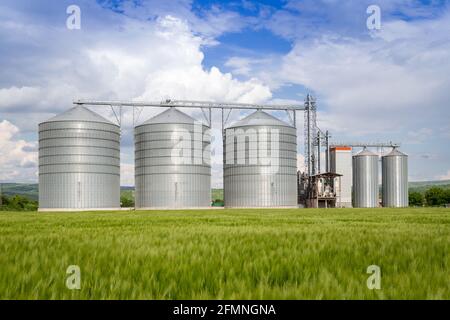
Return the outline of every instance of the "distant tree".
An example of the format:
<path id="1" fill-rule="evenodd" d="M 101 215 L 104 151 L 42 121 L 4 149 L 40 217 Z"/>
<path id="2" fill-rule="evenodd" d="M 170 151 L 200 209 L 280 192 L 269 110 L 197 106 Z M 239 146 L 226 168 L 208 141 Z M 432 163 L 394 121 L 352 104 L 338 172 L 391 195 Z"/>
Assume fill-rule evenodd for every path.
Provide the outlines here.
<path id="1" fill-rule="evenodd" d="M 224 206 L 224 201 L 221 199 L 216 199 L 212 201 L 211 205 L 217 207 Z"/>
<path id="2" fill-rule="evenodd" d="M 0 204 L 1 202 L 1 206 L 0 207 L 6 206 L 8 199 L 5 195 L 0 195 L 1 199 Z"/>
<path id="3" fill-rule="evenodd" d="M 134 203 L 133 199 L 127 197 L 122 195 L 120 199 L 121 199 L 121 207 L 134 207 Z"/>
<path id="4" fill-rule="evenodd" d="M 2 199 L 2 205 L 1 210 L 16 211 L 33 211 L 37 210 L 38 206 L 38 202 L 33 200 L 31 200 L 26 197 L 18 195 L 10 196 L 12 197 L 4 196 L 3 194 Z"/>
<path id="5" fill-rule="evenodd" d="M 409 206 L 423 206 L 424 201 L 424 197 L 422 193 L 413 191 L 411 192 L 409 192 Z"/>
<path id="6" fill-rule="evenodd" d="M 428 190 L 425 193 L 426 204 L 429 206 L 439 206 L 443 205 L 447 203 L 447 198 L 446 200 L 447 195 L 444 189 L 437 187 L 433 187 Z"/>
<path id="7" fill-rule="evenodd" d="M 450 204 L 450 189 L 447 189 L 444 191 L 445 193 L 446 204 Z"/>

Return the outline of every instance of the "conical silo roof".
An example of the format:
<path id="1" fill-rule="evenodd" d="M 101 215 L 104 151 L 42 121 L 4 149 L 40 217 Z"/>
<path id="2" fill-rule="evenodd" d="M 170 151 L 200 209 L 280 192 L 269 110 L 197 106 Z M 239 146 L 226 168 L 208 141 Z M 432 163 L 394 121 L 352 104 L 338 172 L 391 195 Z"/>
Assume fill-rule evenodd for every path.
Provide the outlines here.
<path id="1" fill-rule="evenodd" d="M 151 118 L 143 123 L 142 125 L 153 124 L 193 124 L 197 122 L 198 121 L 185 113 L 180 111 L 174 107 L 170 107 L 170 108 L 152 118 Z"/>
<path id="2" fill-rule="evenodd" d="M 364 149 L 358 153 L 354 155 L 354 157 L 365 156 L 377 156 L 377 155 L 369 150 L 365 147 L 364 148 Z"/>
<path id="3" fill-rule="evenodd" d="M 78 121 L 97 122 L 111 124 L 115 124 L 105 118 L 83 106 L 76 106 L 60 114 L 55 116 L 44 122 L 49 122 L 72 121 Z"/>
<path id="4" fill-rule="evenodd" d="M 236 122 L 227 128 L 249 126 L 277 126 L 292 127 L 292 126 L 263 111 L 259 110 L 256 111 L 243 119 Z"/>
<path id="5" fill-rule="evenodd" d="M 400 151 L 396 148 L 393 148 L 392 151 L 382 157 L 398 156 L 407 156 L 406 154 Z"/>

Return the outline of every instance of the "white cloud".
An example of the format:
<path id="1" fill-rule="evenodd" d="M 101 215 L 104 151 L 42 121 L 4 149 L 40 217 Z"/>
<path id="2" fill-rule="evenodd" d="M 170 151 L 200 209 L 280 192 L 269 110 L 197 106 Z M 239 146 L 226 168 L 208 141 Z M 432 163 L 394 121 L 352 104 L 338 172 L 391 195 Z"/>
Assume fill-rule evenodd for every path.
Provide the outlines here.
<path id="1" fill-rule="evenodd" d="M 376 133 L 381 130 L 393 132 L 408 126 L 415 126 L 419 123 L 450 116 L 446 103 L 450 100 L 449 85 L 450 61 L 449 57 L 450 47 L 446 31 L 450 26 L 450 14 L 438 20 L 423 22 L 399 23 L 393 22 L 385 24 L 379 37 L 369 40 L 360 40 L 328 35 L 309 42 L 297 42 L 292 51 L 284 57 L 278 77 L 281 82 L 300 84 L 316 92 L 319 97 L 321 106 L 328 106 L 327 113 L 322 116 L 324 120 L 329 122 L 337 132 L 351 132 L 361 134 Z"/>
<path id="2" fill-rule="evenodd" d="M 205 41 L 205 44 L 212 45 L 217 44 L 216 38 L 226 32 L 237 32 L 250 24 L 254 23 L 253 19 L 241 16 L 238 12 L 228 11 L 219 5 L 215 4 L 203 9 L 197 6 L 197 14 L 192 11 L 192 0 L 159 1 L 161 0 L 147 0 L 142 2 L 130 1 L 126 1 L 116 4 L 118 10 L 129 17 L 140 20 L 158 19 L 158 17 L 170 15 L 184 18 L 187 26 L 196 34 L 201 34 Z"/>
<path id="3" fill-rule="evenodd" d="M 24 86 L 12 79 L 13 84 L 5 88 L 0 88 L 0 110 L 6 111 L 23 110 L 40 112 L 44 110 L 61 111 L 68 108 L 74 98 L 136 99 L 159 100 L 169 97 L 179 99 L 227 100 L 245 102 L 262 102 L 272 97 L 269 88 L 256 79 L 241 81 L 234 79 L 231 74 L 223 73 L 216 67 L 206 70 L 202 67 L 203 55 L 201 49 L 204 39 L 193 34 L 184 20 L 167 15 L 153 23 L 128 20 L 124 17 L 121 25 L 113 29 L 106 35 L 102 30 L 96 31 L 83 41 L 77 41 L 70 45 L 78 47 L 76 51 L 61 52 L 51 44 L 47 44 L 56 50 L 47 49 L 46 56 L 39 56 L 40 52 L 37 50 L 33 60 L 53 61 L 60 67 L 47 69 L 45 75 L 34 75 L 36 64 L 25 61 L 19 72 L 20 76 L 36 77 L 32 81 L 40 84 L 37 86 Z M 65 34 L 53 34 L 50 28 L 41 32 L 42 42 L 46 45 L 46 38 L 69 36 Z"/>
<path id="4" fill-rule="evenodd" d="M 437 177 L 439 181 L 440 180 L 450 180 L 450 170 L 448 170 L 446 174 L 440 175 Z"/>
<path id="5" fill-rule="evenodd" d="M 334 0 L 288 0 L 283 8 L 275 11 L 266 19 L 260 22 L 261 26 L 269 29 L 276 34 L 289 39 L 300 39 L 308 37 L 315 37 L 332 30 L 338 34 L 344 34 L 347 36 L 360 36 L 367 32 L 366 24 L 366 20 L 369 15 L 366 12 L 367 6 L 375 4 L 381 8 L 382 26 L 387 22 L 402 16 L 413 18 L 432 18 L 442 12 L 442 2 L 438 1 L 431 1 L 425 5 L 419 1 L 391 0 L 355 0 L 338 1 Z"/>
<path id="6" fill-rule="evenodd" d="M 19 132 L 19 128 L 4 119 L 0 124 L 0 181 L 32 181 L 36 179 L 37 163 L 36 143 L 28 142 L 24 140 L 16 138 Z"/>
<path id="7" fill-rule="evenodd" d="M 274 63 L 274 57 L 269 55 L 270 56 L 266 56 L 259 58 L 254 57 L 250 58 L 246 57 L 237 57 L 235 56 L 230 58 L 225 62 L 225 66 L 230 68 L 235 75 L 241 75 L 250 77 L 254 72 L 255 69 L 259 69 L 263 68 Z M 266 80 L 270 81 L 270 78 L 269 78 L 263 80 Z M 262 74 L 258 75 L 261 76 Z"/>
<path id="8" fill-rule="evenodd" d="M 16 87 L 14 86 L 9 88 L 0 88 L 0 109 L 14 111 L 15 108 L 22 108 L 31 104 L 36 103 L 39 99 L 41 93 L 40 88 L 32 87 Z"/>
<path id="9" fill-rule="evenodd" d="M 158 97 L 162 98 L 171 97 L 178 97 L 182 99 L 204 100 L 217 101 L 231 101 L 253 103 L 261 102 L 265 101 L 271 97 L 271 93 L 269 89 L 256 79 L 251 79 L 245 82 L 242 82 L 232 78 L 232 74 L 222 74 L 218 68 L 213 67 L 208 71 L 203 70 L 199 65 L 181 69 L 163 70 L 155 72 L 152 76 L 147 78 L 145 90 L 136 100 L 155 100 L 151 97 Z"/>

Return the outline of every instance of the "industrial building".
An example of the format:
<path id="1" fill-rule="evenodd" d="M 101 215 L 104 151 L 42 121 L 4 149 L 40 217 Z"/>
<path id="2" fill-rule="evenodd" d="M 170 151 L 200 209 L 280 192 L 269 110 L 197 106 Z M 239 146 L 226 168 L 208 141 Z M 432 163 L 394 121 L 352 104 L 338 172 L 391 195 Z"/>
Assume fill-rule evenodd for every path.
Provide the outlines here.
<path id="1" fill-rule="evenodd" d="M 304 198 L 303 207 L 314 208 L 331 208 L 338 207 L 341 202 L 341 196 L 340 192 L 341 188 L 341 179 L 342 175 L 336 173 L 328 172 L 326 173 L 319 173 L 312 176 L 308 179 L 305 175 L 300 176 L 300 179 L 304 181 L 299 186 L 299 190 L 302 190 L 304 194 L 305 190 L 308 190 L 308 197 Z"/>
<path id="2" fill-rule="evenodd" d="M 352 185 L 353 181 L 352 174 L 352 147 L 348 146 L 332 146 L 330 149 L 330 172 L 332 173 L 341 174 L 340 182 L 336 184 L 335 188 L 335 192 L 340 195 L 340 197 L 336 204 L 337 207 L 352 207 Z"/>
<path id="3" fill-rule="evenodd" d="M 116 209 L 120 207 L 120 127 L 83 106 L 77 106 L 40 124 L 39 125 L 39 210 L 43 211 L 56 210 L 97 210 Z"/>
<path id="4" fill-rule="evenodd" d="M 408 205 L 408 156 L 398 150 L 399 143 L 340 143 L 330 142 L 331 135 L 318 127 L 316 117 L 316 101 L 308 94 L 304 105 L 270 105 L 173 100 L 158 102 L 110 101 L 75 101 L 75 107 L 40 124 L 39 129 L 39 206 L 41 211 L 54 210 L 97 210 L 116 209 L 120 207 L 120 130 L 123 107 L 133 107 L 133 118 L 135 149 L 135 209 L 148 209 L 210 208 L 211 204 L 211 171 L 210 156 L 212 109 L 221 110 L 223 149 L 224 205 L 231 208 L 320 207 L 403 207 Z M 304 111 L 304 144 L 305 168 L 301 173 L 297 168 L 297 111 Z M 86 105 L 98 107 L 110 107 L 116 119 L 116 124 L 87 109 Z M 156 116 L 141 123 L 136 123 L 144 107 L 167 109 Z M 226 124 L 233 110 L 252 110 L 251 114 L 230 125 Z M 180 111 L 179 108 L 194 108 L 201 110 L 205 121 L 199 121 Z M 265 111 L 285 112 L 289 121 L 285 122 Z M 393 147 L 389 154 L 375 153 L 367 148 Z M 381 175 L 381 202 L 379 189 L 380 171 Z M 320 160 L 325 154 L 325 164 Z M 355 153 L 362 146 L 362 151 Z"/>

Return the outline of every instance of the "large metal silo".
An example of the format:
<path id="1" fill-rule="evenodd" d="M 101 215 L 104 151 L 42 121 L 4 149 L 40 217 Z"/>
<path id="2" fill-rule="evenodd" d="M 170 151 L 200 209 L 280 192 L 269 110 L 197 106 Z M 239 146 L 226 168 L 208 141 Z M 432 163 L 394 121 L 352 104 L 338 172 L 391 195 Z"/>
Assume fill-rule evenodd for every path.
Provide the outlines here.
<path id="1" fill-rule="evenodd" d="M 225 131 L 224 156 L 224 201 L 226 207 L 297 207 L 297 156 L 296 129 L 282 121 L 262 111 L 259 110 L 229 127 Z"/>
<path id="2" fill-rule="evenodd" d="M 120 128 L 106 119 L 82 106 L 78 106 L 39 124 L 39 211 L 58 210 L 80 210 L 103 209 L 116 209 L 120 207 Z"/>
<path id="3" fill-rule="evenodd" d="M 135 127 L 135 207 L 140 209 L 151 208 L 194 208 L 209 207 L 211 203 L 211 176 L 210 153 L 210 135 L 209 128 L 173 107 Z"/>
<path id="4" fill-rule="evenodd" d="M 408 196 L 408 156 L 395 148 L 390 152 L 382 157 L 382 205 L 385 207 L 406 207 L 409 205 Z"/>
<path id="5" fill-rule="evenodd" d="M 360 208 L 369 208 L 378 207 L 379 190 L 378 185 L 378 155 L 375 154 L 364 148 L 365 149 L 353 156 L 353 207 Z"/>

